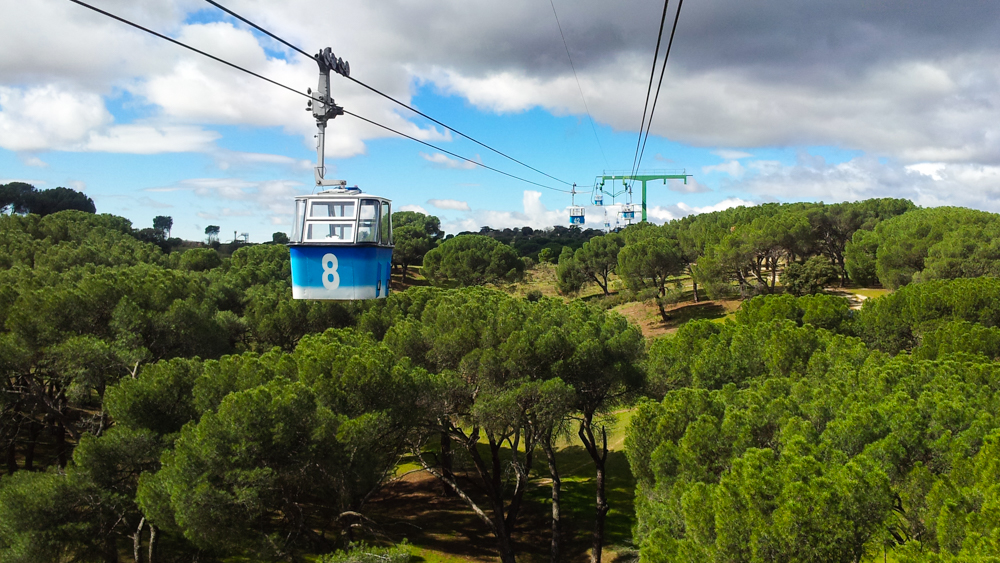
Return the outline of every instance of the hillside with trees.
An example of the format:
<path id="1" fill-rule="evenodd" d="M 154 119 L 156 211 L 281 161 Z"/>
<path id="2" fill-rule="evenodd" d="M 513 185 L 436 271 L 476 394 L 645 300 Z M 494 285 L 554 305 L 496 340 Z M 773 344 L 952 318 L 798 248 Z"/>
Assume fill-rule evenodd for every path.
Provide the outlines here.
<path id="1" fill-rule="evenodd" d="M 361 302 L 293 301 L 288 250 L 282 244 L 232 245 L 231 254 L 205 245 L 169 243 L 173 218 L 157 217 L 149 230 L 122 218 L 74 208 L 41 215 L 7 202 L 0 227 L 0 562 L 393 561 L 423 560 L 639 561 L 992 561 L 1000 557 L 1000 286 L 994 214 L 957 208 L 920 209 L 901 199 L 838 204 L 775 204 L 731 209 L 613 233 L 518 230 L 443 236 L 438 218 L 411 212 L 396 213 L 398 288 L 386 299 Z M 631 301 L 678 325 L 676 331 L 650 339 L 614 308 Z M 721 297 L 744 299 L 728 318 L 677 321 L 678 308 Z M 537 250 L 563 297 L 518 293 L 540 271 L 524 242 L 544 240 Z M 876 284 L 892 291 L 854 308 L 838 293 Z M 432 522 L 418 519 L 431 507 L 443 507 Z"/>

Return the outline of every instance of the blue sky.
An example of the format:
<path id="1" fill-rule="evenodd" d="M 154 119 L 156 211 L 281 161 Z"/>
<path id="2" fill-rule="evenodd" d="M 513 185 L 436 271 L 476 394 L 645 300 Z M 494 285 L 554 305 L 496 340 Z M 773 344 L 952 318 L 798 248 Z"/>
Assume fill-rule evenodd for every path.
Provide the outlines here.
<path id="1" fill-rule="evenodd" d="M 752 14 L 713 0 L 684 8 L 642 169 L 684 169 L 694 177 L 688 184 L 649 185 L 650 219 L 660 222 L 692 213 L 757 202 L 906 197 L 921 205 L 961 205 L 1000 212 L 1000 99 L 996 7 L 961 0 L 944 23 L 938 13 L 893 2 L 899 12 L 873 10 L 867 2 L 816 2 L 796 12 L 778 0 Z M 0 181 L 26 180 L 41 188 L 64 186 L 82 190 L 95 200 L 99 211 L 125 216 L 138 227 L 149 226 L 156 214 L 174 217 L 174 236 L 201 240 L 206 225 L 220 225 L 222 233 L 247 232 L 258 243 L 289 229 L 293 195 L 312 191 L 313 123 L 302 98 L 95 15 L 64 0 L 37 0 L 0 21 Z M 548 3 L 517 0 L 502 10 L 490 3 L 343 2 L 337 6 L 294 0 L 283 10 L 261 0 L 237 0 L 227 5 L 312 51 L 326 45 L 351 62 L 353 76 L 553 176 L 578 184 L 577 204 L 587 202 L 596 175 L 631 167 L 662 3 L 639 1 L 612 6 L 596 1 L 556 2 L 581 83 L 577 86 Z M 326 175 L 392 199 L 397 209 L 415 209 L 440 216 L 448 232 L 528 225 L 537 228 L 568 223 L 569 195 L 463 165 L 430 148 L 343 116 L 330 123 Z M 315 64 L 195 0 L 172 0 L 152 5 L 103 0 L 95 4 L 303 90 L 316 84 Z M 560 190 L 568 187 L 502 158 L 336 76 L 331 93 L 347 109 L 496 168 Z M 590 207 L 587 225 L 603 224 L 603 209 Z M 581 88 L 593 115 L 602 153 L 580 96 Z"/>

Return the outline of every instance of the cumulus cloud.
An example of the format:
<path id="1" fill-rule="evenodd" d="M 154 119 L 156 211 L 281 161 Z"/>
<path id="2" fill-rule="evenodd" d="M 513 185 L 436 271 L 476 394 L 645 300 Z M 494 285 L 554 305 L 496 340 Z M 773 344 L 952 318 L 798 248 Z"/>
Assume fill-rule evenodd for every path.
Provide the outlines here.
<path id="1" fill-rule="evenodd" d="M 85 139 L 90 132 L 111 122 L 112 118 L 99 95 L 75 92 L 52 85 L 47 85 L 25 89 L 0 86 L 0 147 L 15 151 L 34 151 L 74 145 Z"/>
<path id="2" fill-rule="evenodd" d="M 182 152 L 205 152 L 214 147 L 214 141 L 221 137 L 217 132 L 205 130 L 199 127 L 183 126 L 120 125 L 112 127 L 103 133 L 92 132 L 81 148 L 89 151 L 136 154 L 152 154 Z"/>
<path id="3" fill-rule="evenodd" d="M 549 210 L 541 201 L 542 193 L 537 191 L 525 190 L 522 199 L 522 212 L 515 211 L 478 209 L 456 219 L 443 221 L 441 226 L 448 232 L 476 231 L 485 226 L 501 229 L 528 226 L 538 229 L 550 228 L 556 225 L 568 225 L 568 208 Z M 667 206 L 648 206 L 647 211 L 648 220 L 655 223 L 662 223 L 689 215 L 716 211 L 739 206 L 753 206 L 755 202 L 735 197 L 730 197 L 713 204 L 702 206 L 692 206 L 682 202 Z M 585 228 L 604 228 L 606 221 L 611 228 L 627 226 L 621 215 L 622 204 L 602 206 L 585 206 Z M 635 204 L 636 220 L 639 220 L 640 206 Z"/>
<path id="4" fill-rule="evenodd" d="M 145 207 L 153 209 L 165 209 L 171 208 L 175 207 L 171 204 L 164 202 L 148 197 L 142 197 L 135 200 Z"/>
<path id="5" fill-rule="evenodd" d="M 860 196 L 866 193 L 917 193 L 925 201 L 966 201 L 952 191 L 990 196 L 991 169 L 1000 163 L 1000 3 L 959 0 L 943 11 L 937 5 L 863 0 L 776 0 L 762 4 L 704 0 L 684 9 L 652 131 L 675 142 L 707 147 L 741 147 L 715 151 L 725 163 L 714 166 L 754 197 Z M 28 153 L 52 149 L 137 152 L 216 151 L 211 127 L 217 124 L 279 128 L 311 147 L 314 129 L 301 98 L 60 0 L 33 0 L 5 13 L 0 30 L 0 148 Z M 350 60 L 355 77 L 403 101 L 411 102 L 414 85 L 428 84 L 484 110 L 505 113 L 541 108 L 557 115 L 583 115 L 584 107 L 548 6 L 527 0 L 483 4 L 472 11 L 463 3 L 368 2 L 353 0 L 332 4 L 293 0 L 278 4 L 252 0 L 233 0 L 231 7 L 309 50 L 329 44 L 329 21 L 351 22 L 338 29 L 338 54 Z M 660 3 L 648 0 L 625 4 L 595 0 L 580 0 L 560 9 L 563 28 L 594 120 L 619 131 L 633 131 L 641 115 Z M 101 0 L 100 6 L 182 39 L 298 89 L 316 84 L 315 63 L 232 22 L 191 22 L 190 15 L 205 6 L 196 0 L 168 0 L 153 3 Z M 423 140 L 451 140 L 446 130 L 418 124 L 391 103 L 346 80 L 333 77 L 336 101 L 353 111 Z M 756 147 L 825 145 L 866 152 L 862 159 L 836 166 L 749 162 Z M 344 115 L 328 130 L 327 151 L 332 158 L 364 154 L 367 141 L 392 134 Z M 113 123 L 105 102 L 123 91 L 128 93 L 154 117 L 144 122 Z M 944 166 L 934 176 L 921 173 L 927 163 Z M 808 188 L 797 192 L 790 182 L 803 182 Z M 140 143 L 128 142 L 139 134 L 151 137 Z"/>
<path id="6" fill-rule="evenodd" d="M 255 169 L 270 166 L 285 170 L 292 173 L 301 173 L 311 171 L 315 165 L 312 161 L 292 158 L 282 155 L 221 150 L 212 151 L 212 155 L 215 159 L 216 165 L 222 170 L 234 169 L 241 170 Z M 334 173 L 335 167 L 327 165 L 327 175 Z"/>
<path id="7" fill-rule="evenodd" d="M 714 154 L 725 160 L 737 160 L 754 156 L 751 154 L 746 152 L 734 150 L 719 150 L 711 152 Z"/>
<path id="8" fill-rule="evenodd" d="M 748 164 L 755 172 L 728 184 L 726 189 L 756 194 L 765 199 L 787 201 L 820 200 L 831 202 L 850 201 L 881 197 L 905 198 L 923 206 L 957 205 L 1000 212 L 1000 166 L 993 165 L 929 162 L 909 165 L 863 156 L 845 162 L 832 164 L 819 157 L 800 158 L 798 162 L 788 165 L 770 161 L 755 161 Z"/>
<path id="9" fill-rule="evenodd" d="M 524 190 L 522 200 L 522 212 L 498 210 L 476 210 L 459 219 L 443 222 L 443 228 L 448 232 L 477 231 L 484 226 L 489 226 L 493 228 L 510 228 L 528 226 L 535 228 L 544 228 L 559 224 L 566 224 L 568 220 L 567 210 L 549 210 L 541 201 L 541 192 L 530 190 Z"/>
<path id="10" fill-rule="evenodd" d="M 288 224 L 294 211 L 292 202 L 295 196 L 303 193 L 303 186 L 301 182 L 285 180 L 265 181 L 252 181 L 239 178 L 195 178 L 185 180 L 170 186 L 148 188 L 143 191 L 150 193 L 167 193 L 183 191 L 192 193 L 205 201 L 207 209 L 200 212 L 216 217 L 239 217 L 261 215 L 269 217 L 273 224 Z"/>
<path id="11" fill-rule="evenodd" d="M 415 205 L 411 204 L 409 205 L 404 205 L 399 208 L 400 211 L 410 211 L 419 213 L 427 215 L 429 214 L 427 210 L 419 205 Z"/>
<path id="12" fill-rule="evenodd" d="M 738 178 L 742 176 L 744 172 L 744 168 L 738 160 L 731 160 L 721 164 L 706 166 L 702 167 L 702 172 L 706 174 L 717 172 L 727 174 L 730 176 Z"/>
<path id="13" fill-rule="evenodd" d="M 23 157 L 23 161 L 26 166 L 43 168 L 48 167 L 48 163 L 35 156 Z"/>
<path id="14" fill-rule="evenodd" d="M 912 161 L 1000 163 L 1000 46 L 1000 5 L 965 1 L 950 4 L 947 12 L 897 1 L 875 5 L 866 0 L 802 2 L 779 0 L 762 5 L 736 5 L 718 0 L 707 0 L 685 9 L 653 130 L 676 141 L 707 146 L 834 145 Z M 469 11 L 463 4 L 374 4 L 357 0 L 328 5 L 292 0 L 278 6 L 254 0 L 234 0 L 232 6 L 300 45 L 324 45 L 328 40 L 328 20 L 351 21 L 339 31 L 340 55 L 351 61 L 355 76 L 407 102 L 415 79 L 465 98 L 478 107 L 501 113 L 540 107 L 561 115 L 585 112 L 550 11 L 536 2 L 517 0 Z M 14 11 L 0 23 L 1 74 L 18 83 L 47 87 L 70 81 L 81 96 L 106 95 L 113 88 L 124 88 L 178 122 L 217 123 L 282 127 L 310 142 L 312 121 L 289 119 L 303 110 L 302 99 L 84 10 L 53 0 L 37 0 Z M 632 130 L 641 113 L 659 5 L 650 0 L 624 5 L 593 0 L 580 0 L 562 13 L 563 27 L 594 119 L 620 130 Z M 315 63 L 228 21 L 192 23 L 185 18 L 203 5 L 193 0 L 176 0 L 149 4 L 104 0 L 102 6 L 298 88 L 315 83 Z M 448 139 L 443 131 L 415 126 L 386 101 L 335 77 L 335 97 L 354 111 L 420 138 Z M 348 156 L 364 153 L 364 141 L 391 134 L 345 116 L 330 130 L 329 155 Z M 45 128 L 37 125 L 17 143 L 7 138 L 0 147 L 46 147 Z M 30 121 L 28 112 L 4 109 L 7 120 Z M 742 151 L 717 151 L 726 161 L 750 157 Z M 50 33 L 37 34 L 41 21 Z"/>
<path id="15" fill-rule="evenodd" d="M 651 222 L 661 223 L 691 215 L 714 212 L 734 207 L 756 205 L 756 202 L 741 199 L 736 197 L 730 197 L 713 204 L 702 206 L 693 206 L 680 202 L 674 205 L 664 206 L 650 206 L 647 210 L 647 216 Z"/>
<path id="16" fill-rule="evenodd" d="M 696 178 L 692 177 L 689 177 L 686 182 L 675 180 L 668 181 L 667 188 L 673 192 L 686 194 L 703 193 L 713 191 L 709 187 L 698 182 Z"/>
<path id="17" fill-rule="evenodd" d="M 441 153 L 435 153 L 432 155 L 421 152 L 418 154 L 425 160 L 440 168 L 457 169 L 474 169 L 479 167 L 475 163 L 451 158 Z M 478 153 L 473 160 L 480 161 Z"/>
<path id="18" fill-rule="evenodd" d="M 468 211 L 472 210 L 467 202 L 453 199 L 431 199 L 426 202 L 436 208 L 444 210 Z"/>

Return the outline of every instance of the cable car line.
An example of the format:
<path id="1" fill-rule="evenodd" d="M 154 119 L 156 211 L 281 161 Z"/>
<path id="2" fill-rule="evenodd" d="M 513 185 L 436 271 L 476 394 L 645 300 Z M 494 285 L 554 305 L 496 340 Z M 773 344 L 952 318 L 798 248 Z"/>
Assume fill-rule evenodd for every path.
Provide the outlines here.
<path id="1" fill-rule="evenodd" d="M 81 0 L 68 0 L 74 3 L 165 40 L 260 79 L 289 91 L 317 102 L 323 102 L 320 99 L 235 64 L 140 25 L 91 5 Z M 344 113 L 398 135 L 417 142 L 454 157 L 523 182 L 544 188 L 569 194 L 571 190 L 565 190 L 548 186 L 514 175 L 462 156 L 411 136 L 351 112 L 345 110 Z"/>
<path id="2" fill-rule="evenodd" d="M 648 109 L 650 93 L 652 92 L 652 85 L 655 75 L 655 69 L 662 38 L 663 29 L 668 11 L 669 0 L 664 0 L 664 6 L 659 29 L 657 41 L 652 64 L 651 71 L 646 97 L 644 104 L 644 110 L 637 140 L 633 163 L 630 175 L 634 175 L 636 171 L 636 167 L 646 121 L 646 116 Z"/>
<path id="3" fill-rule="evenodd" d="M 551 179 L 566 185 L 572 185 L 572 183 L 553 176 L 515 158 L 476 139 L 444 123 L 391 96 L 350 76 L 344 76 L 349 80 L 423 117 L 443 127 L 464 138 L 514 162 L 530 169 Z M 233 11 L 212 0 L 205 1 L 294 50 L 311 59 L 316 58 L 302 49 L 281 38 L 257 24 L 247 19 Z"/>
<path id="4" fill-rule="evenodd" d="M 584 105 L 596 140 L 603 158 L 607 167 L 609 165 L 606 156 L 599 138 L 593 118 L 583 92 L 566 40 L 554 4 L 554 0 L 550 0 L 550 4 L 552 8 L 560 35 L 565 49 Z"/>
<path id="5" fill-rule="evenodd" d="M 386 130 L 406 138 L 430 147 L 459 159 L 515 179 L 540 187 L 565 193 L 571 193 L 571 191 L 548 186 L 529 180 L 517 176 L 489 166 L 474 160 L 459 155 L 436 146 L 432 144 L 401 132 L 348 111 L 344 109 L 344 114 L 351 116 Z"/>
<path id="6" fill-rule="evenodd" d="M 157 37 L 226 65 L 251 75 L 275 85 L 290 91 L 313 99 L 312 97 L 293 88 L 275 81 L 271 79 L 191 46 L 138 24 L 108 12 L 79 0 L 68 0 L 70 1 L 113 19 L 143 31 Z"/>
<path id="7" fill-rule="evenodd" d="M 662 67 L 658 87 L 650 111 L 650 116 L 646 128 L 646 133 L 636 166 L 637 170 L 641 165 L 641 163 L 652 122 L 655 109 L 665 72 L 666 65 L 668 60 L 679 19 L 679 15 L 683 4 L 683 0 L 679 0 L 671 33 Z"/>
<path id="8" fill-rule="evenodd" d="M 245 23 L 294 50 L 311 59 L 315 56 L 307 52 L 258 25 L 235 12 L 212 0 L 205 0 L 210 4 Z"/>

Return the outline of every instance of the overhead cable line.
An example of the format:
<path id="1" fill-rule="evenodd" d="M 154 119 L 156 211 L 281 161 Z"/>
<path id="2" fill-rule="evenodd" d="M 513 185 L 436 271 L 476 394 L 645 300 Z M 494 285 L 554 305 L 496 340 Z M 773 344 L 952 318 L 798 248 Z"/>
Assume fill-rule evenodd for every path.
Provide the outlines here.
<path id="1" fill-rule="evenodd" d="M 540 187 L 565 193 L 571 193 L 571 190 L 567 190 L 555 188 L 531 181 L 489 166 L 482 163 L 459 155 L 436 146 L 432 144 L 401 132 L 348 111 L 344 109 L 344 113 L 371 124 L 406 138 L 425 145 L 462 160 L 515 179 Z"/>
<path id="2" fill-rule="evenodd" d="M 641 163 L 652 122 L 655 111 L 656 103 L 658 99 L 664 76 L 667 63 L 677 27 L 679 19 L 679 15 L 683 4 L 683 0 L 679 0 L 677 9 L 667 48 L 661 69 L 659 82 L 650 111 L 650 116 L 646 128 L 646 133 L 636 166 L 637 170 Z"/>
<path id="3" fill-rule="evenodd" d="M 103 10 L 79 0 L 68 0 L 70 1 L 113 19 L 143 31 L 157 37 L 194 52 L 241 71 L 280 87 L 312 99 L 312 97 L 286 85 L 280 83 L 240 66 L 215 56 L 138 24 Z"/>
<path id="4" fill-rule="evenodd" d="M 162 39 L 265 81 L 311 100 L 318 102 L 323 101 L 308 94 L 215 56 L 167 36 L 86 3 L 81 0 L 68 0 L 72 2 Z M 544 188 L 569 194 L 571 190 L 565 190 L 548 186 L 511 174 L 457 154 L 389 127 L 348 111 L 344 113 L 398 135 L 425 145 L 441 152 L 462 160 L 520 181 Z"/>
<path id="5" fill-rule="evenodd" d="M 347 79 L 421 116 L 464 138 L 520 165 L 528 168 L 551 179 L 566 185 L 573 184 L 544 172 L 480 141 L 448 125 L 385 93 L 350 76 L 346 76 Z M 294 50 L 313 60 L 314 56 L 244 17 L 213 0 L 205 1 L 225 12 Z"/>
<path id="6" fill-rule="evenodd" d="M 637 140 L 637 145 L 635 150 L 633 164 L 631 170 L 631 175 L 635 175 L 637 165 L 638 157 L 643 136 L 643 131 L 645 127 L 650 95 L 652 91 L 652 85 L 655 75 L 655 69 L 658 58 L 658 55 L 662 39 L 663 30 L 668 10 L 669 0 L 664 0 L 664 6 L 658 33 L 658 37 L 654 54 L 645 102 L 644 103 L 644 110 Z"/>
<path id="7" fill-rule="evenodd" d="M 550 4 L 552 8 L 561 37 L 580 93 L 586 111 L 596 140 L 601 153 L 606 165 L 609 166 L 603 147 L 600 141 L 593 118 L 585 98 L 566 40 L 554 4 L 554 0 L 550 0 Z"/>

